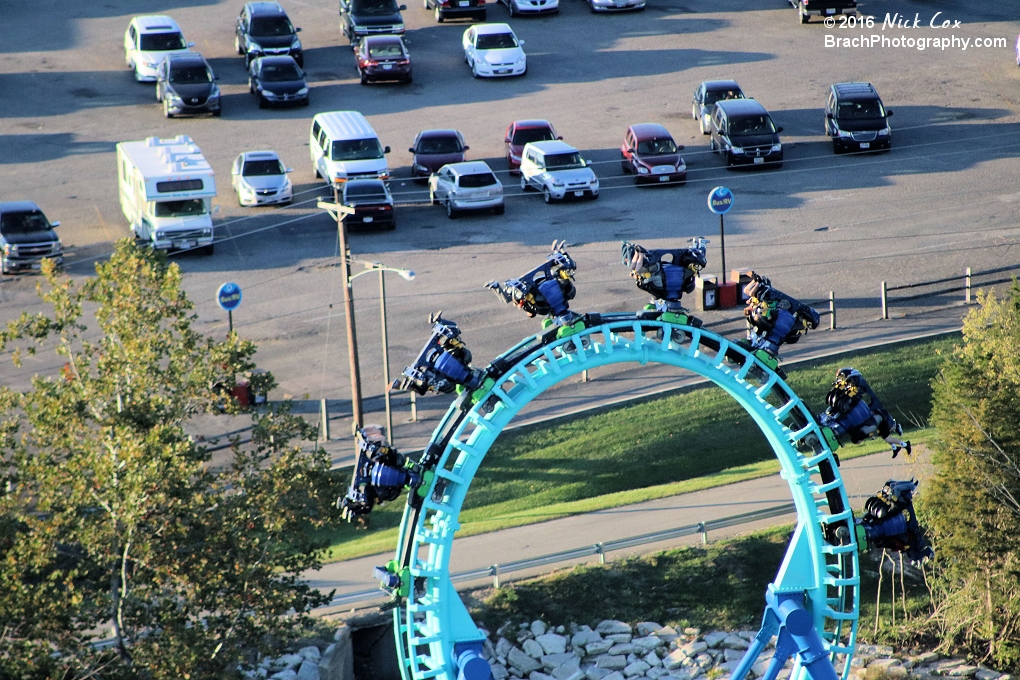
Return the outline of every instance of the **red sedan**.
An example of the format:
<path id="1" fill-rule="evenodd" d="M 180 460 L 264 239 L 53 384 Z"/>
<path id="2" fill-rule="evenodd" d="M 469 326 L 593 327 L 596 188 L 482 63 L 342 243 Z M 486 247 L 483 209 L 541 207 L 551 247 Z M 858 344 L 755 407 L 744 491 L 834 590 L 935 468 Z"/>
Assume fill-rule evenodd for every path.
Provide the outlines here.
<path id="1" fill-rule="evenodd" d="M 511 123 L 507 129 L 504 140 L 506 148 L 506 157 L 509 170 L 513 173 L 518 171 L 521 163 L 521 156 L 524 146 L 531 142 L 562 140 L 562 136 L 558 136 L 550 122 L 543 120 L 522 120 Z"/>
<path id="2" fill-rule="evenodd" d="M 410 55 L 400 35 L 371 35 L 363 38 L 354 45 L 354 52 L 362 85 L 377 81 L 397 81 L 407 83 L 412 82 L 412 71 Z"/>

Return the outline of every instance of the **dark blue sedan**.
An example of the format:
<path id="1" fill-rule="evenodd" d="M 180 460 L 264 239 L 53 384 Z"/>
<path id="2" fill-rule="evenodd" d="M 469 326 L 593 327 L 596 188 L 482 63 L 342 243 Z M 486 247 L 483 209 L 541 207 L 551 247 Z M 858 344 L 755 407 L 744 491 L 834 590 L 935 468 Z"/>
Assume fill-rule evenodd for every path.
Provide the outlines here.
<path id="1" fill-rule="evenodd" d="M 293 57 L 286 55 L 281 56 L 266 56 L 254 59 L 249 66 L 249 90 L 256 98 L 260 109 L 271 104 L 300 104 L 306 107 L 309 103 L 308 88 L 304 73 Z"/>

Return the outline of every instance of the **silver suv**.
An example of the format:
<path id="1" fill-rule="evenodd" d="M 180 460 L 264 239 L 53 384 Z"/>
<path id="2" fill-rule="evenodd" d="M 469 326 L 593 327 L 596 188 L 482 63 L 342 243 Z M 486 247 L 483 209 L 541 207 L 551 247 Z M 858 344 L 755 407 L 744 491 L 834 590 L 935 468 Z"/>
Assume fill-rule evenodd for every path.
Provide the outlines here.
<path id="1" fill-rule="evenodd" d="M 0 202 L 0 273 L 6 274 L 27 270 L 39 270 L 43 259 L 53 259 L 58 266 L 63 264 L 63 251 L 61 241 L 54 231 L 60 222 L 50 222 L 35 203 L 28 201 Z"/>
<path id="2" fill-rule="evenodd" d="M 526 191 L 532 188 L 543 192 L 546 203 L 571 197 L 597 199 L 599 192 L 599 180 L 577 149 L 561 141 L 531 142 L 524 146 L 520 169 L 522 190 Z"/>

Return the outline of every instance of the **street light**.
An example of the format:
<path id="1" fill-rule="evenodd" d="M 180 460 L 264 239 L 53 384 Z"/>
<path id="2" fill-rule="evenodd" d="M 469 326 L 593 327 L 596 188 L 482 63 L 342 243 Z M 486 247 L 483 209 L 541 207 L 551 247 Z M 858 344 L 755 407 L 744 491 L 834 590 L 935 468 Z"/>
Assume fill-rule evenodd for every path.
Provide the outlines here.
<path id="1" fill-rule="evenodd" d="M 352 282 L 356 277 L 378 270 L 379 275 L 383 361 L 384 398 L 387 436 L 390 442 L 394 441 L 392 422 L 391 400 L 389 391 L 390 383 L 388 348 L 388 335 L 386 305 L 385 278 L 384 273 L 388 271 L 398 274 L 407 281 L 412 281 L 415 277 L 415 272 L 408 270 L 388 267 L 376 262 L 364 262 L 365 270 L 350 276 L 348 282 Z"/>

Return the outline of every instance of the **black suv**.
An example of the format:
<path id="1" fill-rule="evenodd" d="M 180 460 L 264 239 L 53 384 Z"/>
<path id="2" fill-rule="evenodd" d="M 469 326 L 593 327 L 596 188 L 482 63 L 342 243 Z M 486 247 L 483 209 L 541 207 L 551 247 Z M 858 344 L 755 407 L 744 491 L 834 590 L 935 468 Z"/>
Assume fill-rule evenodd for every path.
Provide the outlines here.
<path id="1" fill-rule="evenodd" d="M 894 113 L 890 110 L 886 110 L 877 92 L 871 83 L 838 83 L 831 86 L 825 109 L 825 120 L 826 134 L 832 138 L 834 152 L 838 154 L 847 150 L 866 151 L 877 149 L 889 149 L 891 145 L 891 130 L 886 119 Z"/>
<path id="2" fill-rule="evenodd" d="M 406 5 L 397 5 L 396 0 L 340 0 L 339 5 L 342 31 L 353 46 L 362 38 L 369 35 L 380 34 L 401 35 L 405 32 L 405 28 L 401 12 L 407 9 Z"/>
<path id="3" fill-rule="evenodd" d="M 724 156 L 727 167 L 739 164 L 769 164 L 773 167 L 781 166 L 783 158 L 783 150 L 779 135 L 783 128 L 776 126 L 765 108 L 754 99 L 731 99 L 717 102 L 713 116 L 710 145 L 712 150 Z"/>
<path id="4" fill-rule="evenodd" d="M 239 15 L 235 32 L 235 48 L 238 54 L 244 55 L 246 67 L 254 59 L 261 56 L 282 55 L 291 55 L 299 66 L 303 66 L 303 50 L 301 42 L 296 35 L 302 29 L 294 27 L 283 8 L 276 2 L 247 2 Z"/>
<path id="5" fill-rule="evenodd" d="M 194 52 L 167 54 L 157 70 L 156 99 L 162 103 L 165 116 L 171 118 L 179 114 L 210 113 L 214 116 L 220 116 L 222 112 L 219 87 L 214 83 L 217 78 L 202 55 Z"/>
<path id="6" fill-rule="evenodd" d="M 28 201 L 0 202 L 0 273 L 6 274 L 24 270 L 39 270 L 43 259 L 53 259 L 57 265 L 63 264 L 63 251 L 61 241 L 53 230 L 60 222 L 50 223 L 35 203 Z"/>

